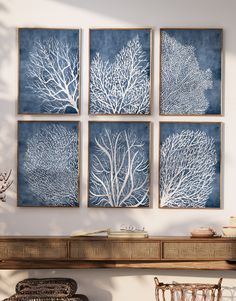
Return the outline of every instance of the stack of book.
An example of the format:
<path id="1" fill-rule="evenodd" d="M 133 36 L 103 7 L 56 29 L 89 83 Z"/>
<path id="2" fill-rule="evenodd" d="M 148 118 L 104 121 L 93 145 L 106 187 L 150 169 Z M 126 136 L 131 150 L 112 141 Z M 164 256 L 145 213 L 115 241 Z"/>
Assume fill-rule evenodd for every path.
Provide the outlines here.
<path id="1" fill-rule="evenodd" d="M 76 237 L 81 236 L 104 236 L 110 238 L 146 238 L 149 236 L 147 231 L 141 230 L 121 230 L 117 231 L 109 229 L 99 229 L 101 230 L 87 231 L 80 231 L 82 230 L 72 232 L 71 235 L 72 236 Z"/>
<path id="2" fill-rule="evenodd" d="M 148 232 L 143 230 L 126 230 L 114 231 L 110 230 L 108 233 L 108 238 L 148 238 Z"/>
<path id="3" fill-rule="evenodd" d="M 108 231 L 109 233 L 110 229 L 98 229 L 94 230 L 86 231 L 80 230 L 76 230 L 71 233 L 70 236 L 74 237 L 85 236 L 106 236 L 107 238 L 108 234 Z"/>

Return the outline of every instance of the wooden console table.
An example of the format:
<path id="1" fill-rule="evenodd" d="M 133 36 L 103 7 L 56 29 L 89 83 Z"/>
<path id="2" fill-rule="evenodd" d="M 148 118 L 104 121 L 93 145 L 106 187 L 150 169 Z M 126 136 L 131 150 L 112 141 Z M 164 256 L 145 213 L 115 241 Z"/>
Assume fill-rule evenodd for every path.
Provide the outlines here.
<path id="1" fill-rule="evenodd" d="M 20 236 L 8 237 L 4 236 L 0 238 L 0 269 L 68 269 L 91 268 L 144 268 L 167 269 L 190 269 L 213 270 L 236 270 L 236 238 L 201 238 L 179 237 L 156 237 L 137 239 L 114 238 L 98 237 L 55 237 L 51 236 L 45 237 L 24 237 Z"/>

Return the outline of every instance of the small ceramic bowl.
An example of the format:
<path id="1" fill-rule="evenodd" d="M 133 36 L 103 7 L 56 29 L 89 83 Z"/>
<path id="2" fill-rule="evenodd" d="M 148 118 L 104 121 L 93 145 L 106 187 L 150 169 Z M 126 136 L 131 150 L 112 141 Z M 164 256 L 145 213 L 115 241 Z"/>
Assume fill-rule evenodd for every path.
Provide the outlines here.
<path id="1" fill-rule="evenodd" d="M 222 228 L 223 235 L 226 237 L 236 237 L 236 226 L 227 226 L 226 228 L 226 226 Z"/>
<path id="2" fill-rule="evenodd" d="M 191 232 L 191 236 L 194 237 L 213 237 L 215 235 L 215 231 L 209 227 L 201 227 L 199 228 L 193 229 Z"/>

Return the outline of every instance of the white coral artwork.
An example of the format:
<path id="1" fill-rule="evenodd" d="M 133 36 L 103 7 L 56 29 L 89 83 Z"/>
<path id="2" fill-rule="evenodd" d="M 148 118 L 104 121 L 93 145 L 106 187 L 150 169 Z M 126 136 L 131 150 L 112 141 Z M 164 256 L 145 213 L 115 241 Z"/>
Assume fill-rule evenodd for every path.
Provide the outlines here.
<path id="1" fill-rule="evenodd" d="M 99 136 L 95 138 L 94 143 L 95 143 L 93 152 L 91 156 L 90 173 L 89 206 L 94 207 L 147 207 L 149 204 L 149 161 L 146 154 L 145 155 L 144 143 L 132 130 L 112 130 L 104 129 Z"/>
<path id="2" fill-rule="evenodd" d="M 209 102 L 206 95 L 206 91 L 213 88 L 213 77 L 211 69 L 201 70 L 196 54 L 196 50 L 194 46 L 188 45 L 183 45 L 165 31 L 161 32 L 161 81 L 160 104 L 160 113 L 168 115 L 190 115 L 188 114 L 198 115 L 205 114 L 209 106 Z"/>
<path id="3" fill-rule="evenodd" d="M 24 158 L 23 169 L 27 185 L 27 188 L 32 196 L 31 205 L 34 206 L 38 205 L 45 206 L 78 206 L 78 136 L 75 130 L 70 129 L 62 124 L 57 124 L 53 123 L 38 129 L 26 142 L 26 150 Z"/>
<path id="4" fill-rule="evenodd" d="M 123 47 L 115 57 L 113 62 L 108 60 L 103 59 L 101 54 L 98 51 L 91 61 L 90 72 L 90 114 L 150 114 L 150 83 L 149 72 L 150 66 L 149 61 L 140 41 L 138 34 L 137 36 L 128 41 L 127 45 Z"/>
<path id="5" fill-rule="evenodd" d="M 216 148 L 214 138 L 210 137 L 206 132 L 198 130 L 183 130 L 179 133 L 175 133 L 168 136 L 162 143 L 160 157 L 160 203 L 161 207 L 181 208 L 206 208 L 206 203 L 213 189 L 213 184 L 216 174 L 216 170 L 215 166 L 217 162 Z"/>
<path id="6" fill-rule="evenodd" d="M 79 88 L 79 54 L 74 52 L 72 44 L 65 40 L 61 40 L 51 37 L 52 38 L 34 40 L 30 53 L 26 69 L 27 83 L 27 87 L 31 92 L 36 94 L 40 102 L 40 106 L 43 110 L 43 112 L 56 113 L 78 112 Z"/>

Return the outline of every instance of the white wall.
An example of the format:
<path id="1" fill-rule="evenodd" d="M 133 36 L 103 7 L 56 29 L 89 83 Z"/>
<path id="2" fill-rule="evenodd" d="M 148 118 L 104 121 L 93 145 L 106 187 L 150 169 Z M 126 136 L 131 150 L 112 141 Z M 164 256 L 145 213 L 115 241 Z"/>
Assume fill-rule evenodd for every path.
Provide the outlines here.
<path id="1" fill-rule="evenodd" d="M 236 4 L 235 0 L 196 0 L 121 0 L 115 1 L 107 0 L 0 0 L 0 171 L 14 169 L 13 175 L 16 183 L 16 130 L 17 120 L 30 120 L 32 117 L 17 117 L 16 112 L 17 84 L 17 52 L 16 27 L 56 27 L 65 28 L 69 27 L 82 28 L 82 93 L 81 97 L 82 107 L 81 116 L 69 118 L 81 121 L 82 135 L 81 208 L 16 208 L 16 186 L 9 190 L 7 204 L 0 203 L 0 235 L 42 235 L 67 234 L 76 229 L 89 229 L 109 227 L 118 228 L 123 223 L 129 224 L 142 225 L 153 235 L 188 235 L 192 228 L 198 226 L 213 226 L 219 230 L 222 225 L 226 225 L 229 216 L 236 213 L 235 195 L 236 161 L 235 149 L 236 145 L 236 137 L 235 133 L 236 125 L 236 91 L 235 87 L 236 69 L 236 22 L 235 18 Z M 152 172 L 153 208 L 147 209 L 87 209 L 87 139 L 88 117 L 87 113 L 88 91 L 88 31 L 89 27 L 152 27 L 154 31 L 153 105 L 153 115 L 142 118 L 153 122 L 153 157 Z M 181 120 L 177 118 L 163 118 L 158 117 L 159 51 L 159 27 L 222 27 L 224 31 L 224 82 L 225 113 L 224 117 L 182 117 L 183 121 L 221 121 L 225 123 L 224 130 L 224 191 L 223 210 L 174 210 L 158 209 L 158 121 L 163 120 Z M 154 300 L 154 289 L 153 276 L 158 274 L 162 281 L 204 281 L 215 282 L 217 278 L 221 276 L 225 277 L 224 285 L 234 287 L 234 272 L 203 272 L 136 270 L 63 270 L 59 271 L 5 271 L 0 273 L 0 299 L 9 295 L 14 291 L 14 284 L 22 278 L 32 276 L 44 277 L 49 276 L 70 276 L 75 278 L 79 283 L 82 292 L 86 292 L 91 300 L 103 301 L 140 300 Z M 49 119 L 68 119 L 68 117 L 44 117 L 33 117 L 34 120 Z M 135 120 L 135 117 L 112 117 L 112 120 Z M 224 291 L 228 298 L 232 299 L 230 291 Z M 99 120 L 104 118 L 94 117 L 89 120 Z"/>

